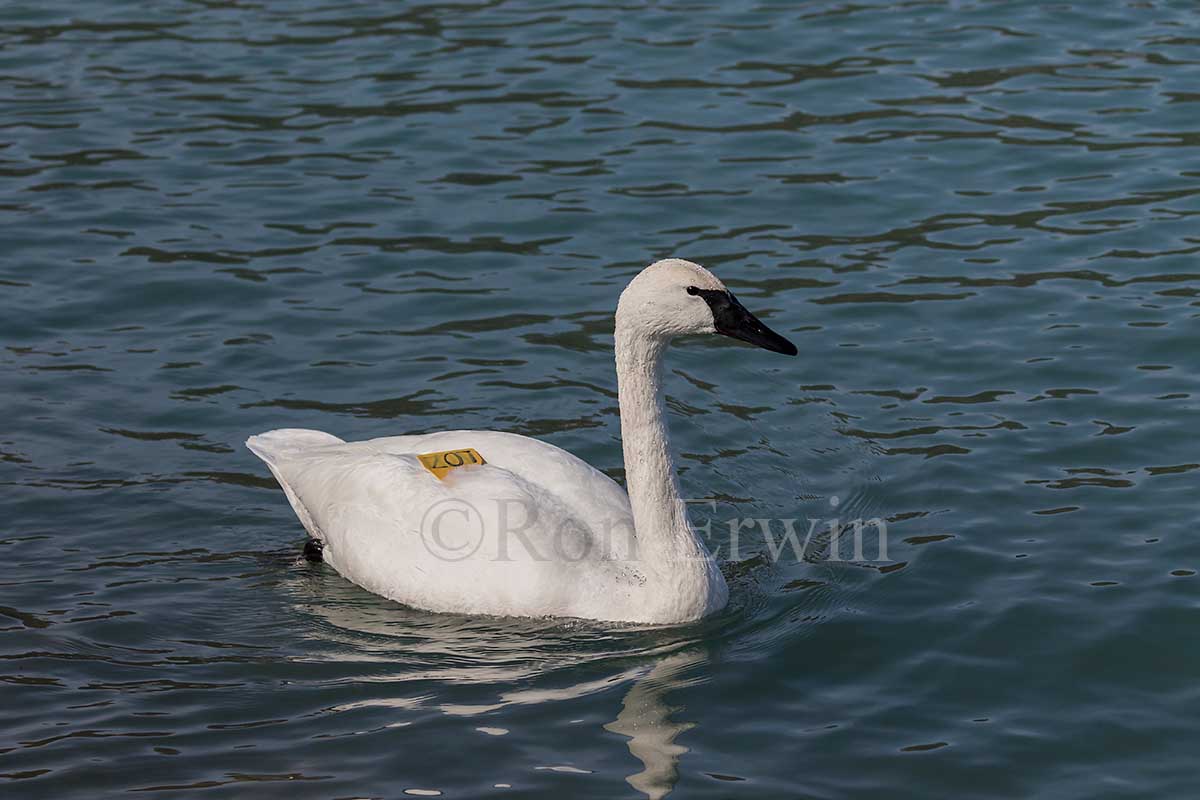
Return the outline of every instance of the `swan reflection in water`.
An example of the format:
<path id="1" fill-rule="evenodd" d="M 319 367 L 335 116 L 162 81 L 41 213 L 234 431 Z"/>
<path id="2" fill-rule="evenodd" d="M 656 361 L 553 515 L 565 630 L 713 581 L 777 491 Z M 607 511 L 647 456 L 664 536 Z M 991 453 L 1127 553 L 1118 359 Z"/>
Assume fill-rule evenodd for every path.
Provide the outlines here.
<path id="1" fill-rule="evenodd" d="M 625 781 L 653 800 L 667 797 L 679 779 L 678 760 L 689 749 L 674 742 L 677 736 L 693 727 L 695 723 L 672 720 L 672 715 L 685 709 L 667 705 L 666 696 L 671 690 L 701 683 L 691 668 L 707 662 L 707 656 L 701 651 L 693 650 L 673 654 L 662 658 L 634 682 L 622 701 L 622 708 L 616 719 L 603 727 L 629 738 L 628 746 L 631 754 L 644 764 L 642 771 L 628 776 Z"/>
<path id="2" fill-rule="evenodd" d="M 678 760 L 688 749 L 675 740 L 695 724 L 675 718 L 684 709 L 668 704 L 671 691 L 703 682 L 699 667 L 708 662 L 706 649 L 693 639 L 696 630 L 603 628 L 594 624 L 545 620 L 480 618 L 424 613 L 370 598 L 332 577 L 309 576 L 323 585 L 315 594 L 311 585 L 295 593 L 308 599 L 298 608 L 309 621 L 310 635 L 334 646 L 331 659 L 396 666 L 391 675 L 381 676 L 372 669 L 364 681 L 414 688 L 327 709 L 333 713 L 373 706 L 409 710 L 433 707 L 451 716 L 473 717 L 507 707 L 569 701 L 628 686 L 613 719 L 603 727 L 628 739 L 629 752 L 641 766 L 624 780 L 649 798 L 665 798 L 679 781 Z M 528 770 L 540 765 L 521 765 Z"/>

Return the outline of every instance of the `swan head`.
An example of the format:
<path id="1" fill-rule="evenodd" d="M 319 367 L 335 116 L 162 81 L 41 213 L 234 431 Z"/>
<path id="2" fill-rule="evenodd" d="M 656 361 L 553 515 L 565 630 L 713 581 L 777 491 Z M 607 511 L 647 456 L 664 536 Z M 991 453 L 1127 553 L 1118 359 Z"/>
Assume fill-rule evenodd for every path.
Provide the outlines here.
<path id="1" fill-rule="evenodd" d="M 616 313 L 617 327 L 639 331 L 654 338 L 668 340 L 677 336 L 696 334 L 722 334 L 774 352 L 795 356 L 797 352 L 795 345 L 765 325 L 743 306 L 718 278 L 702 266 L 682 259 L 671 258 L 655 262 L 634 277 L 621 295 Z"/>

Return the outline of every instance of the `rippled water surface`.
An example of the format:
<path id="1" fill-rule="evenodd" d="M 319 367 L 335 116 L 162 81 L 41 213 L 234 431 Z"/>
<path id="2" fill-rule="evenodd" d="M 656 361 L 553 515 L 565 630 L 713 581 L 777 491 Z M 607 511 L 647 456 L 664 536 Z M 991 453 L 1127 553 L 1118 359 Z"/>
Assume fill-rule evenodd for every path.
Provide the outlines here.
<path id="1" fill-rule="evenodd" d="M 458 797 L 1162 798 L 1192 795 L 1200 713 L 1197 308 L 1200 304 L 1200 17 L 1193 2 L 742 2 L 386 4 L 215 0 L 112 3 L 6 3 L 0 15 L 0 392 L 5 404 L 0 436 L 0 779 L 10 797 L 397 797 L 406 793 Z M 240 443 L 271 427 L 317 427 L 349 439 L 450 428 L 494 428 L 542 437 L 621 477 L 610 316 L 621 287 L 642 265 L 669 254 L 703 262 L 802 350 L 792 361 L 727 342 L 682 341 L 670 357 L 669 408 L 684 492 L 713 500 L 712 545 L 730 518 L 885 517 L 890 527 L 885 561 L 770 560 L 761 530 L 743 531 L 729 610 L 701 624 L 659 630 L 420 614 L 371 595 L 299 556 L 304 534 L 270 475 Z"/>

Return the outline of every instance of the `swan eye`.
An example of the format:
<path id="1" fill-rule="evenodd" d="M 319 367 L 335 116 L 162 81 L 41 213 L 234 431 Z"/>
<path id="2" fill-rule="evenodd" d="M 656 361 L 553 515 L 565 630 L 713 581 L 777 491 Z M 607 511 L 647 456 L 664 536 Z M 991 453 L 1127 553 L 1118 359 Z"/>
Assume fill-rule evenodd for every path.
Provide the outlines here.
<path id="1" fill-rule="evenodd" d="M 688 286 L 686 291 L 690 295 L 694 296 L 699 294 L 700 290 L 695 286 Z"/>

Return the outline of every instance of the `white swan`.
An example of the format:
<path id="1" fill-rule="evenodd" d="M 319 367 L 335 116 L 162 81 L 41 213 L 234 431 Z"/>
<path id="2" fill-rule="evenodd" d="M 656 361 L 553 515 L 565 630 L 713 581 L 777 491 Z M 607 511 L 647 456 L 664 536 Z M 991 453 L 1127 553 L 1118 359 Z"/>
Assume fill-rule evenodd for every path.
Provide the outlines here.
<path id="1" fill-rule="evenodd" d="M 670 452 L 664 417 L 661 364 L 668 341 L 683 334 L 721 333 L 776 352 L 795 355 L 796 348 L 749 313 L 713 274 L 695 263 L 668 258 L 643 269 L 621 294 L 615 318 L 615 344 L 622 436 L 628 495 L 609 477 L 562 449 L 531 438 L 493 431 L 451 431 L 347 443 L 327 433 L 286 428 L 251 437 L 245 444 L 268 465 L 312 539 L 306 549 L 361 587 L 407 605 L 432 611 L 515 616 L 557 616 L 655 624 L 689 622 L 721 609 L 729 599 L 726 583 L 716 564 L 687 521 Z M 473 448 L 487 463 L 450 470 L 441 480 L 419 462 L 418 454 Z"/>

